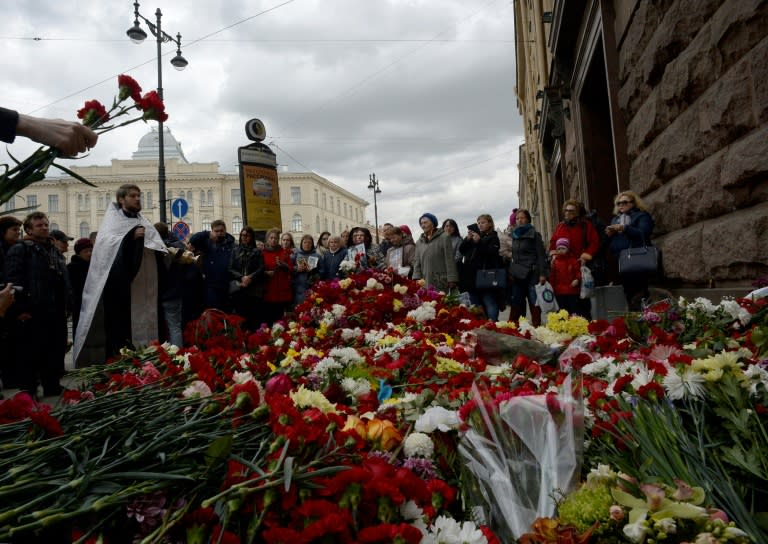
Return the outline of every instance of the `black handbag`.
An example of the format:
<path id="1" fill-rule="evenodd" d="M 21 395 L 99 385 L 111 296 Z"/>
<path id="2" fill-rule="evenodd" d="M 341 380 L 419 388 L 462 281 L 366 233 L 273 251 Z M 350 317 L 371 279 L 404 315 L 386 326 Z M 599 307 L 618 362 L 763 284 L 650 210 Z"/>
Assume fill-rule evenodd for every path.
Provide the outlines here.
<path id="1" fill-rule="evenodd" d="M 618 264 L 620 274 L 654 274 L 658 271 L 660 252 L 655 246 L 644 246 L 642 247 L 628 248 L 621 251 L 619 255 Z"/>
<path id="2" fill-rule="evenodd" d="M 501 268 L 497 269 L 481 269 L 476 271 L 475 286 L 476 289 L 493 289 L 506 288 L 507 284 L 507 273 L 505 269 Z"/>
<path id="3" fill-rule="evenodd" d="M 531 269 L 529 266 L 514 262 L 509 264 L 509 272 L 512 278 L 519 280 L 523 280 L 527 279 L 530 273 Z"/>

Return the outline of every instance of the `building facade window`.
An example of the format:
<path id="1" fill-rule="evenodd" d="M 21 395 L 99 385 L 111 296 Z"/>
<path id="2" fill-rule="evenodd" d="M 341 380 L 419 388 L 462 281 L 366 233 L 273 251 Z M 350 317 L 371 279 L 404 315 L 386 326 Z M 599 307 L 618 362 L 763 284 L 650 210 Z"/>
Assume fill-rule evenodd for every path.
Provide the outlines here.
<path id="1" fill-rule="evenodd" d="M 329 224 L 328 219 L 326 216 L 324 219 L 324 230 L 328 231 L 329 229 Z M 332 233 L 333 235 L 333 231 L 329 231 Z"/>
<path id="2" fill-rule="evenodd" d="M 50 223 L 49 226 L 49 231 L 56 230 L 60 230 L 59 227 L 60 226 L 56 223 Z"/>
<path id="3" fill-rule="evenodd" d="M 199 203 L 201 207 L 205 207 L 206 205 L 206 198 L 205 191 L 201 190 L 200 193 L 200 201 Z"/>
<path id="4" fill-rule="evenodd" d="M 292 186 L 291 189 L 291 203 L 294 204 L 301 204 L 301 187 Z"/>
<path id="5" fill-rule="evenodd" d="M 239 239 L 239 234 L 240 232 L 243 228 L 243 222 L 241 217 L 237 216 L 235 216 L 232 221 L 232 233 L 234 233 L 235 237 Z"/>
<path id="6" fill-rule="evenodd" d="M 360 222 L 359 217 L 359 209 L 357 208 L 355 208 L 355 222 L 359 223 Z"/>
<path id="7" fill-rule="evenodd" d="M 234 188 L 232 189 L 231 190 L 231 206 L 236 207 L 240 207 L 241 205 L 241 196 L 240 189 L 238 188 Z"/>
<path id="8" fill-rule="evenodd" d="M 15 210 L 15 196 L 13 196 L 6 202 L 4 207 L 5 211 L 11 211 Z"/>
<path id="9" fill-rule="evenodd" d="M 328 208 L 327 196 L 324 192 L 322 196 L 323 204 L 323 209 L 327 210 Z"/>
<path id="10" fill-rule="evenodd" d="M 90 230 L 89 224 L 84 221 L 80 223 L 79 228 L 79 237 L 82 238 L 86 238 L 89 236 Z"/>
<path id="11" fill-rule="evenodd" d="M 27 206 L 31 207 L 36 206 L 38 205 L 37 196 L 38 195 L 29 194 L 31 195 L 27 195 L 26 202 L 27 202 Z"/>
<path id="12" fill-rule="evenodd" d="M 315 206 L 319 207 L 319 192 L 316 188 L 314 191 L 314 200 Z"/>
<path id="13" fill-rule="evenodd" d="M 78 211 L 84 211 L 84 199 L 82 194 L 78 194 L 77 197 L 77 207 Z"/>
<path id="14" fill-rule="evenodd" d="M 302 232 L 303 228 L 302 227 L 302 218 L 300 214 L 294 214 L 292 218 L 292 229 L 290 229 L 294 232 Z"/>
<path id="15" fill-rule="evenodd" d="M 339 215 L 341 215 L 341 205 L 340 200 L 341 199 L 337 198 L 336 203 L 336 213 Z"/>
<path id="16" fill-rule="evenodd" d="M 315 229 L 318 233 L 321 231 L 321 225 L 319 213 L 317 216 L 316 214 Z"/>
<path id="17" fill-rule="evenodd" d="M 59 213 L 59 199 L 58 195 L 48 195 L 48 213 Z"/>
<path id="18" fill-rule="evenodd" d="M 152 209 L 154 206 L 153 199 L 153 195 L 152 191 L 148 191 L 144 194 L 146 194 L 146 209 Z"/>
<path id="19" fill-rule="evenodd" d="M 188 204 L 191 208 L 193 204 L 193 191 L 189 190 L 186 194 L 186 199 L 188 203 Z"/>
<path id="20" fill-rule="evenodd" d="M 202 221 L 202 230 L 210 230 L 212 221 L 210 218 L 204 218 Z"/>
<path id="21" fill-rule="evenodd" d="M 210 207 L 214 206 L 213 192 L 212 190 L 208 190 L 207 193 L 207 206 L 211 206 Z"/>
<path id="22" fill-rule="evenodd" d="M 344 217 L 348 217 L 347 206 L 347 205 L 345 202 L 343 205 L 343 213 Z"/>
<path id="23" fill-rule="evenodd" d="M 335 219 L 334 221 L 333 219 L 332 224 L 331 232 L 336 232 L 336 228 Z"/>

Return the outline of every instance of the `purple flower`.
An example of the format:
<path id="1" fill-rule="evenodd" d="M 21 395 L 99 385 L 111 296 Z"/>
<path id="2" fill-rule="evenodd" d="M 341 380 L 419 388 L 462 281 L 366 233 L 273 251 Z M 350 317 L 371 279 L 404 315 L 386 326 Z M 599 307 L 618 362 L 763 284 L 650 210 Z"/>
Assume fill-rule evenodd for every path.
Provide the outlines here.
<path id="1" fill-rule="evenodd" d="M 163 508 L 166 502 L 166 496 L 161 492 L 158 492 L 138 498 L 126 507 L 127 517 L 135 519 L 139 524 L 141 534 L 147 534 L 159 525 L 167 510 Z"/>

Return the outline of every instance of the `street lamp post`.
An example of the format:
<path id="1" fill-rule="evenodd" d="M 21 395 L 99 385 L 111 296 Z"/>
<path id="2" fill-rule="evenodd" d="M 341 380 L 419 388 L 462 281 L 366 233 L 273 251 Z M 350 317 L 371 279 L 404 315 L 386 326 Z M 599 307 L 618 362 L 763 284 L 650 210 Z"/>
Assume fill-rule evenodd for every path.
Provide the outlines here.
<path id="1" fill-rule="evenodd" d="M 374 173 L 369 175 L 369 182 L 368 189 L 373 190 L 374 204 L 374 213 L 376 236 L 376 243 L 379 244 L 378 218 L 377 205 L 377 194 L 381 193 L 379 186 L 379 179 L 378 181 Z"/>
<path id="2" fill-rule="evenodd" d="M 161 10 L 157 7 L 155 24 L 139 13 L 139 2 L 136 0 L 134 3 L 135 23 L 126 33 L 133 42 L 138 44 L 142 43 L 147 36 L 146 32 L 140 27 L 139 19 L 144 21 L 157 42 L 157 64 L 158 78 L 157 93 L 161 100 L 163 99 L 162 77 L 162 65 L 161 61 L 162 53 L 161 44 L 171 42 L 177 46 L 176 56 L 170 61 L 176 70 L 182 70 L 188 65 L 188 61 L 181 55 L 181 33 L 177 34 L 176 39 L 161 29 Z M 158 188 L 160 195 L 160 210 L 159 221 L 167 224 L 167 213 L 166 176 L 164 158 L 164 130 L 162 121 L 158 121 L 158 142 L 159 146 L 158 163 Z"/>

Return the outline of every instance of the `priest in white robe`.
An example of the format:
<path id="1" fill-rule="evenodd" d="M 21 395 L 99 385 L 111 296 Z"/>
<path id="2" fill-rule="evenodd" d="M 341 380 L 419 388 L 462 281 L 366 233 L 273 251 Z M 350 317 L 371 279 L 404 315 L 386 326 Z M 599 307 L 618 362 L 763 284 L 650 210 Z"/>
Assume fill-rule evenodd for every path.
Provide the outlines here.
<path id="1" fill-rule="evenodd" d="M 158 264 L 158 255 L 168 253 L 164 242 L 152 223 L 141 215 L 141 193 L 138 186 L 129 184 L 120 187 L 117 192 L 117 202 L 109 205 L 98 232 L 84 289 L 81 313 L 74 339 L 74 360 L 77 367 L 103 363 L 115 356 L 123 346 L 142 346 L 159 337 L 159 323 L 158 274 L 165 270 Z"/>

